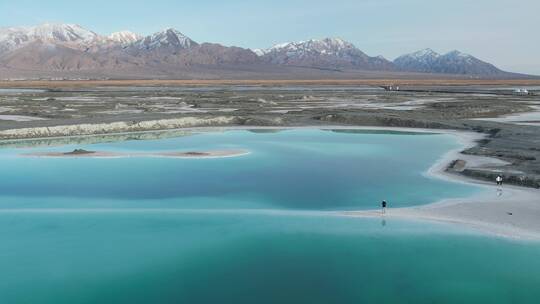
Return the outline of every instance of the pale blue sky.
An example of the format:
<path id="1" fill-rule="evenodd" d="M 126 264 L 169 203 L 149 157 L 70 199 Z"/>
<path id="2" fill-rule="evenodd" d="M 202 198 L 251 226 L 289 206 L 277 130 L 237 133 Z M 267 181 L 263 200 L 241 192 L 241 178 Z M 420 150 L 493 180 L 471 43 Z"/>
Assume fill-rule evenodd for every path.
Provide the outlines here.
<path id="1" fill-rule="evenodd" d="M 441 52 L 458 49 L 494 63 L 505 70 L 540 74 L 540 43 L 537 32 L 540 27 L 540 1 L 536 0 L 335 0 L 284 0 L 262 1 L 232 0 L 227 1 L 209 0 L 186 1 L 160 0 L 99 0 L 85 1 L 63 0 L 0 0 L 0 26 L 32 25 L 47 22 L 59 22 L 76 23 L 102 34 L 125 29 L 147 34 L 169 27 L 175 27 L 198 42 L 211 42 L 253 48 L 264 48 L 280 42 L 313 38 L 340 37 L 351 42 L 370 55 L 382 55 L 390 59 L 402 54 L 429 47 Z"/>

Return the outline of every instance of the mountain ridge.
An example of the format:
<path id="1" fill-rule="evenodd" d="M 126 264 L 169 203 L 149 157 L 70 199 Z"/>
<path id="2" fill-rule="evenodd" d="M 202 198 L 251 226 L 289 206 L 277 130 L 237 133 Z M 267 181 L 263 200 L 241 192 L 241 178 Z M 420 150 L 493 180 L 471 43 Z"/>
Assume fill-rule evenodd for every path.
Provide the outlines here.
<path id="1" fill-rule="evenodd" d="M 266 50 L 257 50 L 258 55 L 266 62 L 274 64 L 320 68 L 347 68 L 371 70 L 393 70 L 392 62 L 380 57 L 373 57 L 369 56 L 356 47 L 351 43 L 339 38 L 325 38 L 320 40 L 314 39 L 303 41 L 278 44 Z"/>
<path id="2" fill-rule="evenodd" d="M 144 36 L 125 30 L 105 36 L 84 28 L 78 24 L 46 23 L 39 26 L 0 28 L 0 66 L 9 71 L 25 70 L 37 72 L 107 70 L 124 68 L 140 70 L 143 74 L 146 68 L 157 70 L 169 70 L 174 66 L 180 69 L 189 70 L 195 66 L 221 69 L 226 66 L 232 72 L 240 69 L 263 73 L 269 70 L 274 71 L 288 67 L 313 70 L 313 72 L 325 70 L 338 72 L 371 73 L 375 72 L 388 73 L 431 73 L 459 75 L 474 77 L 513 77 L 519 75 L 502 71 L 493 65 L 470 55 L 457 51 L 453 51 L 442 55 L 430 49 L 426 49 L 398 57 L 393 62 L 381 56 L 369 56 L 353 44 L 340 38 L 313 39 L 277 44 L 267 49 L 249 49 L 212 43 L 199 43 L 174 28 L 167 28 L 150 35 Z"/>
<path id="3" fill-rule="evenodd" d="M 393 62 L 399 69 L 406 71 L 451 74 L 478 75 L 503 75 L 508 72 L 503 71 L 491 64 L 481 60 L 469 54 L 454 50 L 444 54 L 440 54 L 429 48 L 412 53 L 403 55 L 395 59 Z"/>

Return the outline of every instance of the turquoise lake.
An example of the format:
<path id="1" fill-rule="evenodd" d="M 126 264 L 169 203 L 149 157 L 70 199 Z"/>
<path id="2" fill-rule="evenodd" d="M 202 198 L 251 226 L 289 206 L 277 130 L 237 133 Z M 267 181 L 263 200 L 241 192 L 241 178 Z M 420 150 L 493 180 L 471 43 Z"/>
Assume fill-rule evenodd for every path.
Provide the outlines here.
<path id="1" fill-rule="evenodd" d="M 364 219 L 341 217 L 330 211 L 376 209 L 384 198 L 392 208 L 427 204 L 446 198 L 465 198 L 485 190 L 471 185 L 435 179 L 424 174 L 444 153 L 460 146 L 451 135 L 363 131 L 300 129 L 296 130 L 203 132 L 175 138 L 44 147 L 0 149 L 0 303 L 510 303 L 535 303 L 540 296 L 540 245 L 497 238 L 453 225 L 383 219 Z M 217 159 L 131 158 L 30 158 L 20 154 L 49 151 L 70 151 L 76 148 L 98 151 L 135 152 L 197 151 L 241 149 L 251 151 L 248 155 Z"/>

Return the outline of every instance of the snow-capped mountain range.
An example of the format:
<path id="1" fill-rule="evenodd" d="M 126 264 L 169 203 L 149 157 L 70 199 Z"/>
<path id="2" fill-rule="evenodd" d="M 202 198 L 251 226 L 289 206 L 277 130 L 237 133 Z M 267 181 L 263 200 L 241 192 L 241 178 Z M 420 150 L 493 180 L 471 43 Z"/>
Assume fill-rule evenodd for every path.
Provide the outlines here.
<path id="1" fill-rule="evenodd" d="M 0 28 L 0 67 L 9 70 L 61 71 L 106 70 L 125 68 L 140 69 L 151 67 L 157 69 L 188 69 L 196 67 L 226 66 L 228 72 L 240 69 L 252 71 L 278 71 L 282 67 L 337 71 L 368 71 L 434 73 L 486 76 L 507 75 L 503 71 L 470 55 L 455 51 L 442 55 L 430 49 L 424 50 L 401 56 L 392 62 L 381 56 L 369 56 L 351 43 L 339 38 L 314 39 L 303 41 L 278 44 L 268 49 L 257 49 L 253 50 L 208 43 L 198 43 L 176 29 L 169 28 L 145 37 L 129 31 L 122 31 L 106 35 L 101 35 L 75 24 L 59 24 L 47 23 L 38 26 L 24 27 Z"/>
<path id="2" fill-rule="evenodd" d="M 258 49 L 257 52 L 260 56 L 274 52 L 285 52 L 300 56 L 301 55 L 309 53 L 326 54 L 337 54 L 343 50 L 348 49 L 355 49 L 354 45 L 339 38 L 324 38 L 326 39 L 319 40 L 311 39 L 311 40 L 295 42 L 290 42 L 278 44 L 266 50 Z"/>
<path id="3" fill-rule="evenodd" d="M 311 40 L 278 44 L 266 50 L 256 50 L 255 52 L 265 61 L 273 64 L 299 66 L 308 66 L 320 68 L 353 68 L 369 70 L 393 70 L 392 63 L 380 56 L 374 57 L 370 57 L 350 43 L 339 38 L 326 38 L 321 40 Z"/>
<path id="4" fill-rule="evenodd" d="M 95 33 L 85 29 L 77 25 L 67 24 L 53 24 L 47 23 L 39 26 L 25 27 L 1 28 L 0 31 L 0 53 L 3 53 L 14 50 L 36 41 L 40 41 L 44 43 L 73 44 L 71 45 L 85 45 L 98 40 L 99 36 Z"/>
<path id="5" fill-rule="evenodd" d="M 398 65 L 401 68 L 406 69 L 410 68 L 420 72 L 425 71 L 429 71 L 432 65 L 437 61 L 440 56 L 441 55 L 429 48 L 422 50 L 409 54 L 404 55 L 399 57 L 395 60 L 394 59 L 394 64 Z"/>
<path id="6" fill-rule="evenodd" d="M 124 31 L 113 33 L 108 36 L 101 36 L 94 32 L 75 24 L 58 24 L 46 23 L 38 26 L 26 27 L 0 28 L 0 54 L 15 50 L 32 43 L 38 42 L 51 45 L 60 45 L 76 49 L 82 49 L 94 47 L 99 47 L 115 45 L 123 45 L 133 43 L 143 37 L 129 31 Z"/>
<path id="7" fill-rule="evenodd" d="M 199 45 L 197 43 L 179 31 L 173 28 L 169 28 L 159 32 L 155 33 L 151 35 L 137 40 L 132 42 L 131 48 L 143 51 L 149 51 L 156 50 L 162 48 L 167 48 L 175 50 L 180 49 L 188 49 L 194 46 Z"/>
<path id="8" fill-rule="evenodd" d="M 394 64 L 401 70 L 408 71 L 434 73 L 462 74 L 471 75 L 494 75 L 503 73 L 503 72 L 491 64 L 482 61 L 468 54 L 463 53 L 456 50 L 442 55 L 428 48 L 417 52 L 401 56 L 394 60 Z"/>

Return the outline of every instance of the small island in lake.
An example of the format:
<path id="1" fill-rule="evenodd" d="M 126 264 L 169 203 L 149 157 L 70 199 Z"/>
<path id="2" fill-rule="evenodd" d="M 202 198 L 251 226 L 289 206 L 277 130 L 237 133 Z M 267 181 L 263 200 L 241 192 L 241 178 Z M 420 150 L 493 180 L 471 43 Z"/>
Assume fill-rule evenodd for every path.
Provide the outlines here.
<path id="1" fill-rule="evenodd" d="M 84 155 L 93 154 L 96 152 L 94 151 L 89 151 L 82 149 L 76 149 L 70 152 L 63 153 L 63 154 L 68 156 L 71 155 Z"/>
<path id="2" fill-rule="evenodd" d="M 29 157 L 49 157 L 54 158 L 71 157 L 104 158 L 111 158 L 134 157 L 158 157 L 181 158 L 216 158 L 240 156 L 249 154 L 249 151 L 243 150 L 225 150 L 203 151 L 189 151 L 155 152 L 133 153 L 98 151 L 91 151 L 83 149 L 74 149 L 73 151 L 67 152 L 40 152 L 24 154 L 20 156 Z"/>

